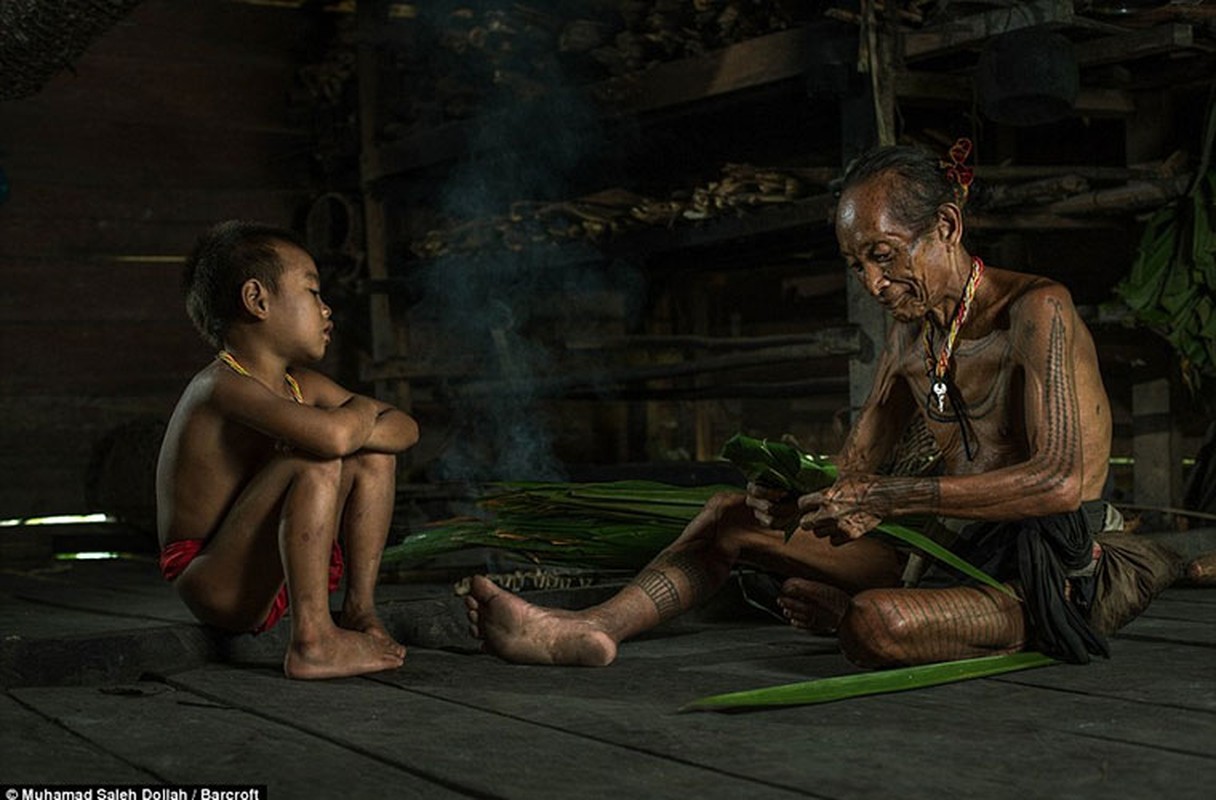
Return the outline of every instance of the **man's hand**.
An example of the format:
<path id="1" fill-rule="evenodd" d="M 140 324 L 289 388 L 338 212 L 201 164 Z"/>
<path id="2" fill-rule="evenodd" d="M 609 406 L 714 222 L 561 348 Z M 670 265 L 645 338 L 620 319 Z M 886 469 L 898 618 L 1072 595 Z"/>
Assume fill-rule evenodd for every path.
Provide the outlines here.
<path id="1" fill-rule="evenodd" d="M 768 528 L 784 530 L 790 530 L 798 518 L 798 511 L 793 493 L 785 490 L 775 489 L 750 482 L 747 487 L 746 504 L 752 511 L 754 516 L 758 522 Z"/>
<path id="2" fill-rule="evenodd" d="M 823 491 L 804 495 L 798 499 L 798 509 L 801 514 L 800 527 L 820 537 L 829 537 L 833 544 L 840 545 L 859 538 L 877 526 L 881 522 L 887 511 L 878 500 L 882 495 L 875 491 L 876 479 L 870 476 L 845 476 Z"/>

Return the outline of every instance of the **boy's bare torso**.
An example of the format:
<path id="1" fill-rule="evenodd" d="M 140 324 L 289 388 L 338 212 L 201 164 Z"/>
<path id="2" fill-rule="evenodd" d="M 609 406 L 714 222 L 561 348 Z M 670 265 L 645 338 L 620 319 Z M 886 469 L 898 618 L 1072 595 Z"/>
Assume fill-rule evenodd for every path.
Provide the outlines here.
<path id="1" fill-rule="evenodd" d="M 207 538 L 215 532 L 240 493 L 275 453 L 275 441 L 259 431 L 225 417 L 213 402 L 214 383 L 228 367 L 216 361 L 204 368 L 190 382 L 169 422 L 157 467 L 158 505 L 158 532 L 161 546 L 180 539 Z"/>

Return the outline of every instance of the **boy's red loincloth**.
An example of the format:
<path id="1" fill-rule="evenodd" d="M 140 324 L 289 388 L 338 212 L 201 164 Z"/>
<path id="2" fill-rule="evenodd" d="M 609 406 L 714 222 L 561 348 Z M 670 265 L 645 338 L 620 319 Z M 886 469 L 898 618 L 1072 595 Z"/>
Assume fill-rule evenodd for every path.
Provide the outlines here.
<path id="1" fill-rule="evenodd" d="M 202 539 L 184 539 L 169 543 L 162 549 L 159 560 L 160 569 L 165 579 L 171 581 L 180 575 L 201 551 L 206 542 Z M 286 583 L 280 589 L 264 621 L 251 632 L 258 634 L 270 630 L 284 615 L 289 605 Z M 331 552 L 329 571 L 328 588 L 331 593 L 337 590 L 344 572 L 344 562 L 340 547 L 335 540 Z"/>

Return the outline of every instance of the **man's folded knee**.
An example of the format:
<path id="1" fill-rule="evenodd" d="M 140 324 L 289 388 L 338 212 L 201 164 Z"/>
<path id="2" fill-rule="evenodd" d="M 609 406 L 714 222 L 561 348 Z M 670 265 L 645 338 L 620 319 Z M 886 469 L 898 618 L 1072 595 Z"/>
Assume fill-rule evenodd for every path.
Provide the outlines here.
<path id="1" fill-rule="evenodd" d="M 899 614 L 886 590 L 873 590 L 863 592 L 853 597 L 838 630 L 839 643 L 843 652 L 850 661 L 860 666 L 872 668 L 896 666 L 905 662 L 908 642 L 915 632 L 903 616 Z"/>

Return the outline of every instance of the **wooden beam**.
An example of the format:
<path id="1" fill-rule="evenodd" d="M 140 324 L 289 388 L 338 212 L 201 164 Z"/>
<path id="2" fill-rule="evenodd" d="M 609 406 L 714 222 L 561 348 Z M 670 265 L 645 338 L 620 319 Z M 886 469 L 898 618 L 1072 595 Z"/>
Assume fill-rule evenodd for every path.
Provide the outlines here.
<path id="1" fill-rule="evenodd" d="M 1128 92 L 1116 89 L 1082 88 L 1079 92 L 1073 108 L 1073 115 L 1087 117 L 1127 117 L 1135 114 L 1136 108 L 1132 95 Z"/>
<path id="2" fill-rule="evenodd" d="M 1083 165 L 976 165 L 975 172 L 977 177 L 989 181 L 1025 181 L 1048 178 L 1066 174 L 1079 176 L 1088 180 L 1103 181 L 1127 181 L 1137 179 L 1149 179 L 1161 176 L 1161 172 L 1153 167 L 1118 167 Z"/>
<path id="3" fill-rule="evenodd" d="M 1183 195 L 1186 191 L 1192 179 L 1190 174 L 1157 181 L 1134 181 L 1122 186 L 1097 191 L 1060 200 L 1046 206 L 1044 210 L 1050 214 L 1122 214 L 1159 206 Z"/>
<path id="4" fill-rule="evenodd" d="M 604 249 L 606 255 L 619 255 L 623 253 L 655 253 L 711 245 L 763 234 L 827 225 L 837 200 L 833 194 L 823 194 L 738 215 L 716 218 L 697 224 L 678 225 L 672 228 L 654 229 L 641 229 L 621 235 Z"/>
<path id="5" fill-rule="evenodd" d="M 659 64 L 642 72 L 609 79 L 584 89 L 589 102 L 597 107 L 601 116 L 608 119 L 688 105 L 744 90 L 801 78 L 815 65 L 843 55 L 832 48 L 839 37 L 837 23 L 826 22 L 807 25 L 747 40 L 700 56 Z M 471 130 L 485 121 L 473 120 L 446 123 L 403 140 L 380 146 L 378 172 L 367 177 L 373 180 L 455 158 L 467 148 Z"/>
<path id="6" fill-rule="evenodd" d="M 1002 231 L 1019 230 L 1087 230 L 1124 227 L 1126 221 L 1110 217 L 1086 217 L 1074 218 L 1048 213 L 992 214 L 976 212 L 968 215 L 967 226 L 973 229 Z"/>
<path id="7" fill-rule="evenodd" d="M 1121 62 L 1190 47 L 1194 45 L 1193 28 L 1188 25 L 1174 23 L 1114 36 L 1075 43 L 1074 50 L 1079 66 L 1090 67 Z"/>
<path id="8" fill-rule="evenodd" d="M 566 350 L 669 349 L 693 349 L 717 351 L 766 349 L 779 346 L 822 343 L 826 334 L 832 331 L 841 332 L 850 337 L 852 333 L 841 328 L 809 333 L 744 337 L 731 337 L 696 335 L 637 335 L 595 340 L 570 340 L 565 343 Z M 843 280 L 837 288 L 843 288 Z"/>
<path id="9" fill-rule="evenodd" d="M 1177 443 L 1171 411 L 1170 382 L 1166 377 L 1138 382 L 1133 386 L 1133 456 L 1135 460 L 1133 479 L 1134 500 L 1137 504 L 1151 506 L 1172 506 L 1176 504 L 1176 493 L 1180 485 L 1181 460 L 1178 456 L 1176 447 Z"/>
<path id="10" fill-rule="evenodd" d="M 895 79 L 895 90 L 899 98 L 947 103 L 970 103 L 974 95 L 974 83 L 971 75 L 944 74 L 921 71 L 907 71 L 898 73 Z M 1126 117 L 1135 113 L 1135 104 L 1129 92 L 1115 89 L 1083 88 L 1078 93 L 1073 110 L 1074 116 L 1103 117 Z"/>
<path id="11" fill-rule="evenodd" d="M 612 383 L 632 383 L 740 369 L 766 365 L 854 354 L 861 349 L 859 333 L 852 325 L 820 330 L 808 336 L 808 342 L 758 348 L 743 352 L 708 356 L 667 364 L 616 369 L 601 369 L 583 376 L 573 374 L 557 377 L 543 376 L 527 381 L 542 393 L 583 386 L 593 388 L 598 385 Z M 410 379 L 421 382 L 454 377 L 445 369 L 439 374 L 425 375 L 409 371 L 419 365 L 407 359 L 393 358 L 371 365 L 364 371 L 364 380 Z M 473 394 L 512 381 L 498 379 L 491 381 L 479 380 L 469 381 L 467 392 Z M 467 378 L 477 378 L 479 369 L 475 368 L 466 373 Z M 478 366 L 484 373 L 484 359 Z"/>
<path id="12" fill-rule="evenodd" d="M 970 102 L 974 93 L 972 76 L 921 71 L 900 71 L 895 77 L 895 91 L 898 98 L 939 101 L 950 103 Z"/>
<path id="13" fill-rule="evenodd" d="M 632 386 L 612 385 L 583 389 L 563 390 L 559 399 L 599 401 L 611 400 L 626 401 L 641 401 L 645 400 L 662 401 L 756 398 L 766 399 L 804 397 L 815 395 L 845 393 L 848 388 L 847 377 L 834 375 L 796 381 L 769 383 L 765 382 L 747 383 L 712 383 L 691 387 Z M 511 387 L 503 383 L 502 391 L 510 391 Z"/>
<path id="14" fill-rule="evenodd" d="M 954 20 L 941 25 L 905 33 L 903 39 L 903 53 L 905 60 L 913 60 L 943 54 L 956 49 L 977 44 L 992 36 L 1038 25 L 1066 25 L 1074 19 L 1073 0 L 1035 0 L 1027 3 L 1013 3 L 999 9 Z"/>
<path id="15" fill-rule="evenodd" d="M 374 193 L 371 183 L 380 172 L 377 143 L 379 95 L 379 56 L 376 46 L 361 38 L 356 54 L 361 146 L 360 172 L 363 185 L 364 247 L 368 278 L 380 281 L 388 277 L 387 254 L 387 228 L 383 201 Z M 394 325 L 390 297 L 384 294 L 373 294 L 368 297 L 373 360 L 379 361 L 408 349 L 408 329 L 403 326 L 400 331 Z M 377 29 L 388 13 L 388 4 L 381 0 L 366 1 L 358 5 L 356 21 L 360 32 Z M 405 381 L 392 384 L 378 384 L 375 395 L 408 413 L 411 408 L 410 386 Z"/>
<path id="16" fill-rule="evenodd" d="M 821 27 L 804 26 L 751 39 L 697 57 L 661 64 L 642 72 L 611 79 L 592 86 L 588 94 L 605 114 L 629 115 L 688 103 L 803 76 L 822 52 Z"/>

